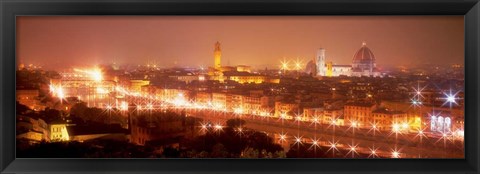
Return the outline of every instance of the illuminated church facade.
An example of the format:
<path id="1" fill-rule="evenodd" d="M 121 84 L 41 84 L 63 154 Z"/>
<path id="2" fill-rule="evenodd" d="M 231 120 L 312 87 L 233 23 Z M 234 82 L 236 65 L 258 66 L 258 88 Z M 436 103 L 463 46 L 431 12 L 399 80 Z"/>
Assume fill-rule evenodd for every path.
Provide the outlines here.
<path id="1" fill-rule="evenodd" d="M 321 76 L 331 77 L 338 76 L 354 76 L 358 77 L 363 76 L 368 76 L 379 77 L 382 75 L 376 67 L 376 60 L 374 55 L 372 51 L 367 47 L 364 41 L 361 48 L 354 54 L 353 59 L 351 65 L 341 65 L 335 64 L 330 61 L 326 62 L 326 51 L 324 48 L 320 48 L 317 53 L 315 60 L 310 61 L 307 65 L 307 69 L 312 75 Z"/>

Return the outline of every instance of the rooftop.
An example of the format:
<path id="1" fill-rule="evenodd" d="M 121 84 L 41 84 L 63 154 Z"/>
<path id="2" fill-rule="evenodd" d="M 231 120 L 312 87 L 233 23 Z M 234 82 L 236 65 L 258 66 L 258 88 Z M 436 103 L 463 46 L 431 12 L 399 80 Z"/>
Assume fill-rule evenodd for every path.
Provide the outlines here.
<path id="1" fill-rule="evenodd" d="M 375 113 L 388 114 L 392 115 L 397 114 L 404 114 L 405 112 L 395 110 L 391 110 L 387 108 L 378 108 L 380 109 L 376 109 L 376 110 L 372 112 Z"/>

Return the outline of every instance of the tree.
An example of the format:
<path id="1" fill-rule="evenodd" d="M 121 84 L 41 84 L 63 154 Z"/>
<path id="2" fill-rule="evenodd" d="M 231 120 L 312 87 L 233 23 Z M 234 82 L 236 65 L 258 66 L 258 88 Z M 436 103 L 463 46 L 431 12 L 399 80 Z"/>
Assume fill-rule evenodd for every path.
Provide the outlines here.
<path id="1" fill-rule="evenodd" d="M 18 114 L 22 114 L 28 111 L 31 111 L 31 109 L 26 106 L 22 104 L 20 104 L 17 100 L 16 105 L 16 110 Z"/>
<path id="2" fill-rule="evenodd" d="M 211 157 L 216 158 L 224 158 L 229 156 L 229 153 L 223 144 L 219 143 L 214 146 L 213 147 L 211 155 Z"/>
<path id="3" fill-rule="evenodd" d="M 118 110 L 114 109 L 110 110 L 106 110 L 98 108 L 91 108 L 87 107 L 85 103 L 81 102 L 83 103 L 78 103 L 71 107 L 70 113 L 74 119 L 76 117 L 80 118 L 85 121 L 98 122 L 106 124 L 119 124 L 123 125 L 127 123 L 127 117 L 122 116 Z"/>
<path id="4" fill-rule="evenodd" d="M 234 118 L 236 119 L 231 119 L 227 120 L 226 124 L 227 124 L 228 127 L 233 128 L 243 127 L 246 123 L 246 121 L 238 118 Z"/>
<path id="5" fill-rule="evenodd" d="M 249 147 L 245 149 L 244 149 L 241 154 L 241 158 L 257 158 L 259 157 L 259 153 L 257 149 L 254 149 L 250 147 Z"/>

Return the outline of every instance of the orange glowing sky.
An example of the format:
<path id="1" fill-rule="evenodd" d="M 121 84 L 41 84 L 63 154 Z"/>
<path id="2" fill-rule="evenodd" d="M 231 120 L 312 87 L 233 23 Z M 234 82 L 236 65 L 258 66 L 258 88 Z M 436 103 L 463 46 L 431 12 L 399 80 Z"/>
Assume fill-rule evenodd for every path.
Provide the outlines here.
<path id="1" fill-rule="evenodd" d="M 74 66 L 87 66 L 115 62 L 119 64 L 141 64 L 154 63 L 165 66 L 213 66 L 213 51 L 215 42 L 220 41 L 222 45 L 222 65 L 236 65 L 241 64 L 262 67 L 277 67 L 284 58 L 293 60 L 298 57 L 306 62 L 314 58 L 318 48 L 322 47 L 326 49 L 327 61 L 332 61 L 337 64 L 350 64 L 354 54 L 365 41 L 376 57 L 378 66 L 405 65 L 424 63 L 435 63 L 439 64 L 464 63 L 464 21 L 463 16 L 321 16 L 301 16 L 297 17 L 279 16 L 247 16 L 243 17 L 223 16 L 219 17 L 209 16 L 57 16 L 42 17 L 24 16 L 17 18 L 17 57 L 19 63 L 42 65 L 46 68 L 57 69 Z"/>

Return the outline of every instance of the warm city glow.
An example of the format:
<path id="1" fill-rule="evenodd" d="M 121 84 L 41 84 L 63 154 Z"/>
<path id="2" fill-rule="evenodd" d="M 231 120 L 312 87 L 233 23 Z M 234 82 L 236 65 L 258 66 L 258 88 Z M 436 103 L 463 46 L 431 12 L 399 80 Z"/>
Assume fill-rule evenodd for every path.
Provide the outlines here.
<path id="1" fill-rule="evenodd" d="M 75 68 L 74 70 L 75 72 L 79 72 L 87 74 L 91 79 L 97 82 L 99 82 L 103 80 L 103 76 L 101 70 L 99 68 L 87 69 L 79 69 Z"/>
<path id="2" fill-rule="evenodd" d="M 50 143 L 58 140 L 75 142 L 74 147 L 88 147 L 88 149 L 74 149 L 82 154 L 63 153 L 65 156 L 141 158 L 157 157 L 166 158 L 450 158 L 461 159 L 465 157 L 464 131 L 465 113 L 465 67 L 463 57 L 463 20 L 461 16 L 447 17 L 447 23 L 428 17 L 384 17 L 356 17 L 346 20 L 349 16 L 335 17 L 323 16 L 303 18 L 285 17 L 244 17 L 225 20 L 230 17 L 204 17 L 191 20 L 186 17 L 150 17 L 131 23 L 137 18 L 110 17 L 106 16 L 90 21 L 91 17 L 76 17 L 72 20 L 51 16 L 42 18 L 42 22 L 30 23 L 39 19 L 20 15 L 18 25 L 19 45 L 16 71 L 17 137 L 17 155 L 32 156 L 49 152 L 30 153 Z M 405 34 L 405 28 L 416 28 Z M 359 24 L 363 30 L 358 34 Z"/>

